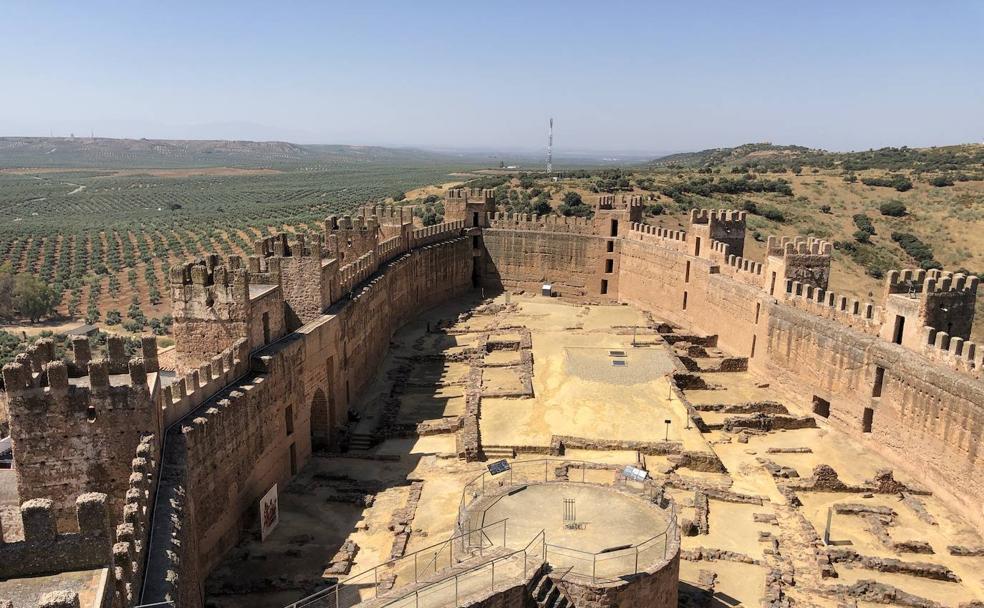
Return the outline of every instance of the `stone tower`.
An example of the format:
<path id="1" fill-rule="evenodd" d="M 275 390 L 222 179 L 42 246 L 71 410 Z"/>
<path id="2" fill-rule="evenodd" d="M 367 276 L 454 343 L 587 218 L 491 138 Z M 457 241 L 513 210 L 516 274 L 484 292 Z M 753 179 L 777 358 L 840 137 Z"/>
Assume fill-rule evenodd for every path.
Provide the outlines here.
<path id="1" fill-rule="evenodd" d="M 979 281 L 977 277 L 936 270 L 904 270 L 889 272 L 886 278 L 883 305 L 885 314 L 881 335 L 884 339 L 915 349 L 922 348 L 921 339 L 924 327 L 930 327 L 952 338 L 969 339 L 973 323 Z"/>
<path id="2" fill-rule="evenodd" d="M 109 360 L 92 360 L 87 337 L 76 337 L 72 344 L 74 356 L 70 361 L 54 360 L 54 346 L 51 340 L 40 340 L 25 353 L 3 368 L 3 377 L 9 403 L 11 434 L 16 462 L 17 485 L 21 500 L 50 497 L 60 520 L 70 527 L 75 517 L 74 498 L 84 492 L 99 491 L 110 495 L 113 516 L 121 515 L 131 472 L 131 462 L 142 437 L 160 430 L 158 362 L 155 337 L 145 338 L 142 343 L 143 358 L 126 358 L 122 337 L 113 336 L 109 338 Z"/>
<path id="3" fill-rule="evenodd" d="M 769 236 L 767 246 L 764 280 L 764 288 L 771 296 L 782 292 L 788 279 L 816 289 L 827 290 L 830 272 L 832 244 L 822 239 L 798 237 L 781 237 Z"/>

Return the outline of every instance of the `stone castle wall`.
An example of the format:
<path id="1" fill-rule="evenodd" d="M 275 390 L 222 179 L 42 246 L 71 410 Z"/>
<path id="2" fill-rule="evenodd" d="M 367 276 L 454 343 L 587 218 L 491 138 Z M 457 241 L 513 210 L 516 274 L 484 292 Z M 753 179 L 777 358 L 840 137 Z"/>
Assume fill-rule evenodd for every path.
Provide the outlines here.
<path id="1" fill-rule="evenodd" d="M 69 528 L 76 524 L 75 497 L 87 492 L 107 493 L 114 523 L 118 523 L 122 513 L 131 472 L 131 462 L 143 436 L 159 432 L 159 380 L 157 375 L 156 346 L 152 338 L 145 341 L 145 359 L 123 357 L 123 340 L 114 337 L 110 342 L 111 359 L 90 362 L 88 341 L 84 338 L 75 342 L 75 359 L 56 362 L 51 341 L 42 340 L 14 363 L 4 366 L 3 374 L 11 418 L 11 436 L 16 462 L 15 470 L 20 500 L 51 499 L 60 522 Z"/>
<path id="2" fill-rule="evenodd" d="M 749 359 L 750 367 L 772 374 L 802 395 L 802 405 L 810 409 L 815 396 L 830 403 L 832 421 L 846 431 L 870 442 L 872 448 L 907 468 L 929 486 L 971 507 L 970 518 L 984 528 L 984 487 L 973 474 L 983 466 L 978 440 L 984 427 L 984 389 L 981 385 L 984 351 L 968 341 L 977 280 L 939 272 L 892 273 L 882 306 L 828 293 L 830 244 L 816 239 L 770 238 L 767 261 L 761 264 L 733 254 L 742 240 L 740 215 L 717 212 L 718 226 L 711 214 L 697 214 L 692 234 L 637 224 L 620 233 L 614 248 L 617 277 L 606 298 L 635 304 L 673 322 L 718 335 L 721 347 Z M 604 299 L 595 286 L 602 279 L 607 233 L 598 223 L 496 214 L 483 234 L 487 255 L 485 285 L 538 292 L 541 283 L 552 283 L 558 293 L 575 298 Z M 892 344 L 891 328 L 897 314 L 907 316 L 901 345 Z M 873 397 L 876 374 L 884 374 L 880 396 Z M 870 431 L 863 426 L 866 407 L 872 410 Z M 905 289 L 919 294 L 905 299 Z"/>
<path id="3" fill-rule="evenodd" d="M 369 382 L 384 358 L 393 334 L 401 325 L 426 309 L 462 294 L 471 287 L 471 238 L 459 237 L 416 249 L 397 258 L 328 309 L 327 313 L 276 341 L 251 353 L 249 370 L 244 377 L 194 410 L 166 440 L 162 485 L 157 501 L 157 541 L 148 570 L 148 594 L 143 601 L 178 600 L 180 606 L 201 606 L 198 591 L 208 573 L 238 540 L 242 531 L 259 527 L 258 501 L 275 482 L 282 492 L 293 475 L 311 455 L 313 437 L 330 442 L 332 432 L 344 421 L 349 403 Z"/>

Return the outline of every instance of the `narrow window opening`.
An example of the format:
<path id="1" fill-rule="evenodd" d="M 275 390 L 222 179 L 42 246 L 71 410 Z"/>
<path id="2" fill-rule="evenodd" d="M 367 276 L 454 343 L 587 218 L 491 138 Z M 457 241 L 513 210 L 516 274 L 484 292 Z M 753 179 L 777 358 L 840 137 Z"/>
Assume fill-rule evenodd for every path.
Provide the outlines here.
<path id="1" fill-rule="evenodd" d="M 608 290 L 608 281 L 606 280 L 602 280 L 601 283 L 600 293 L 603 294 L 607 294 Z"/>
<path id="2" fill-rule="evenodd" d="M 618 220 L 611 220 L 611 225 L 610 236 L 615 237 L 618 235 Z"/>
<path id="3" fill-rule="evenodd" d="M 871 433 L 872 431 L 873 416 L 874 412 L 873 408 L 866 407 L 863 412 L 862 427 L 862 431 L 865 433 Z"/>
<path id="4" fill-rule="evenodd" d="M 89 423 L 95 422 L 97 415 L 95 406 L 90 405 L 87 409 L 87 419 Z"/>
<path id="5" fill-rule="evenodd" d="M 760 302 L 756 302 L 755 315 L 755 324 L 758 324 L 760 315 L 760 308 L 761 306 Z"/>
<path id="6" fill-rule="evenodd" d="M 772 272 L 771 274 L 771 278 L 770 289 L 769 291 L 770 295 L 774 295 L 775 291 L 775 287 L 777 278 L 777 274 L 776 272 Z"/>
<path id="7" fill-rule="evenodd" d="M 687 309 L 688 297 L 688 293 L 684 290 L 683 297 L 682 309 L 685 310 Z"/>
<path id="8" fill-rule="evenodd" d="M 754 335 L 752 337 L 752 341 L 750 355 L 749 357 L 752 358 L 755 356 L 756 341 L 757 337 L 758 336 Z"/>
<path id="9" fill-rule="evenodd" d="M 296 444 L 291 443 L 289 447 L 290 471 L 292 476 L 296 475 L 298 471 L 297 465 Z"/>
<path id="10" fill-rule="evenodd" d="M 876 367 L 874 383 L 872 391 L 872 397 L 881 397 L 883 388 L 885 369 L 880 366 Z"/>
<path id="11" fill-rule="evenodd" d="M 608 241 L 607 244 L 607 252 L 614 252 L 614 248 L 615 242 L 613 241 Z"/>
<path id="12" fill-rule="evenodd" d="M 264 312 L 262 315 L 263 341 L 263 344 L 269 344 L 270 340 L 270 326 L 269 313 Z"/>
<path id="13" fill-rule="evenodd" d="M 700 256 L 701 242 L 701 238 L 699 237 L 695 237 L 695 241 L 694 256 Z"/>
<path id="14" fill-rule="evenodd" d="M 607 259 L 605 265 L 605 272 L 608 273 L 613 273 L 614 265 L 614 261 L 611 259 Z"/>
<path id="15" fill-rule="evenodd" d="M 294 431 L 294 427 L 293 414 L 292 406 L 288 405 L 285 410 L 285 425 L 287 437 L 288 436 L 292 435 Z"/>
<path id="16" fill-rule="evenodd" d="M 904 330 L 905 318 L 901 315 L 896 315 L 894 327 L 893 336 L 892 342 L 896 344 L 902 344 Z"/>
<path id="17" fill-rule="evenodd" d="M 479 226 L 479 212 L 473 212 L 472 218 L 473 220 L 473 224 L 474 228 Z"/>

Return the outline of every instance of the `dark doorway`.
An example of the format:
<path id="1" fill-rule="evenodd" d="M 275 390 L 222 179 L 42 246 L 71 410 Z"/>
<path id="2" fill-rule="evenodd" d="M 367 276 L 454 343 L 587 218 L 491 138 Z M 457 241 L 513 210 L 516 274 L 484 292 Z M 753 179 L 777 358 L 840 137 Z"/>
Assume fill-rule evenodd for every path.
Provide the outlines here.
<path id="1" fill-rule="evenodd" d="M 618 220 L 611 220 L 611 225 L 610 236 L 615 237 L 618 235 Z"/>
<path id="2" fill-rule="evenodd" d="M 601 283 L 600 293 L 603 294 L 607 294 L 608 292 L 608 281 L 606 280 L 602 280 Z"/>
<path id="3" fill-rule="evenodd" d="M 866 407 L 863 412 L 862 427 L 862 431 L 865 433 L 872 433 L 872 428 L 874 409 Z"/>
<path id="4" fill-rule="evenodd" d="M 297 461 L 296 448 L 296 444 L 291 443 L 289 447 L 290 468 L 291 476 L 295 476 L 298 470 Z"/>
<path id="5" fill-rule="evenodd" d="M 818 396 L 814 395 L 813 398 L 813 413 L 822 417 L 828 418 L 830 414 L 830 402 Z"/>
<path id="6" fill-rule="evenodd" d="M 607 259 L 605 265 L 605 273 L 613 273 L 614 264 L 614 260 L 610 259 Z"/>
<path id="7" fill-rule="evenodd" d="M 478 227 L 480 222 L 479 220 L 480 216 L 479 212 L 473 212 L 472 218 L 474 227 Z"/>
<path id="8" fill-rule="evenodd" d="M 269 313 L 265 312 L 262 315 L 263 341 L 263 345 L 269 344 L 271 336 L 270 334 L 270 330 Z"/>
<path id="9" fill-rule="evenodd" d="M 695 237 L 695 239 L 694 256 L 698 256 L 700 255 L 701 243 L 701 238 L 699 237 Z"/>

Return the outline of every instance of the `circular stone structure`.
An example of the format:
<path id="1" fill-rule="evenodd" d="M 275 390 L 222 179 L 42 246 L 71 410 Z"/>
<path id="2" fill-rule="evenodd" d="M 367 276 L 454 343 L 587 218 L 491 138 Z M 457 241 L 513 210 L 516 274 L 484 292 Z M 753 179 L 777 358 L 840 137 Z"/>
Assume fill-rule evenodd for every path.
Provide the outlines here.
<path id="1" fill-rule="evenodd" d="M 505 530 L 494 542 L 513 550 L 523 549 L 542 532 L 545 560 L 557 577 L 555 584 L 578 605 L 631 608 L 636 607 L 672 608 L 677 605 L 680 540 L 673 507 L 661 494 L 653 500 L 646 493 L 627 486 L 575 482 L 561 480 L 490 487 L 459 514 L 459 529 L 465 531 L 506 521 Z"/>

